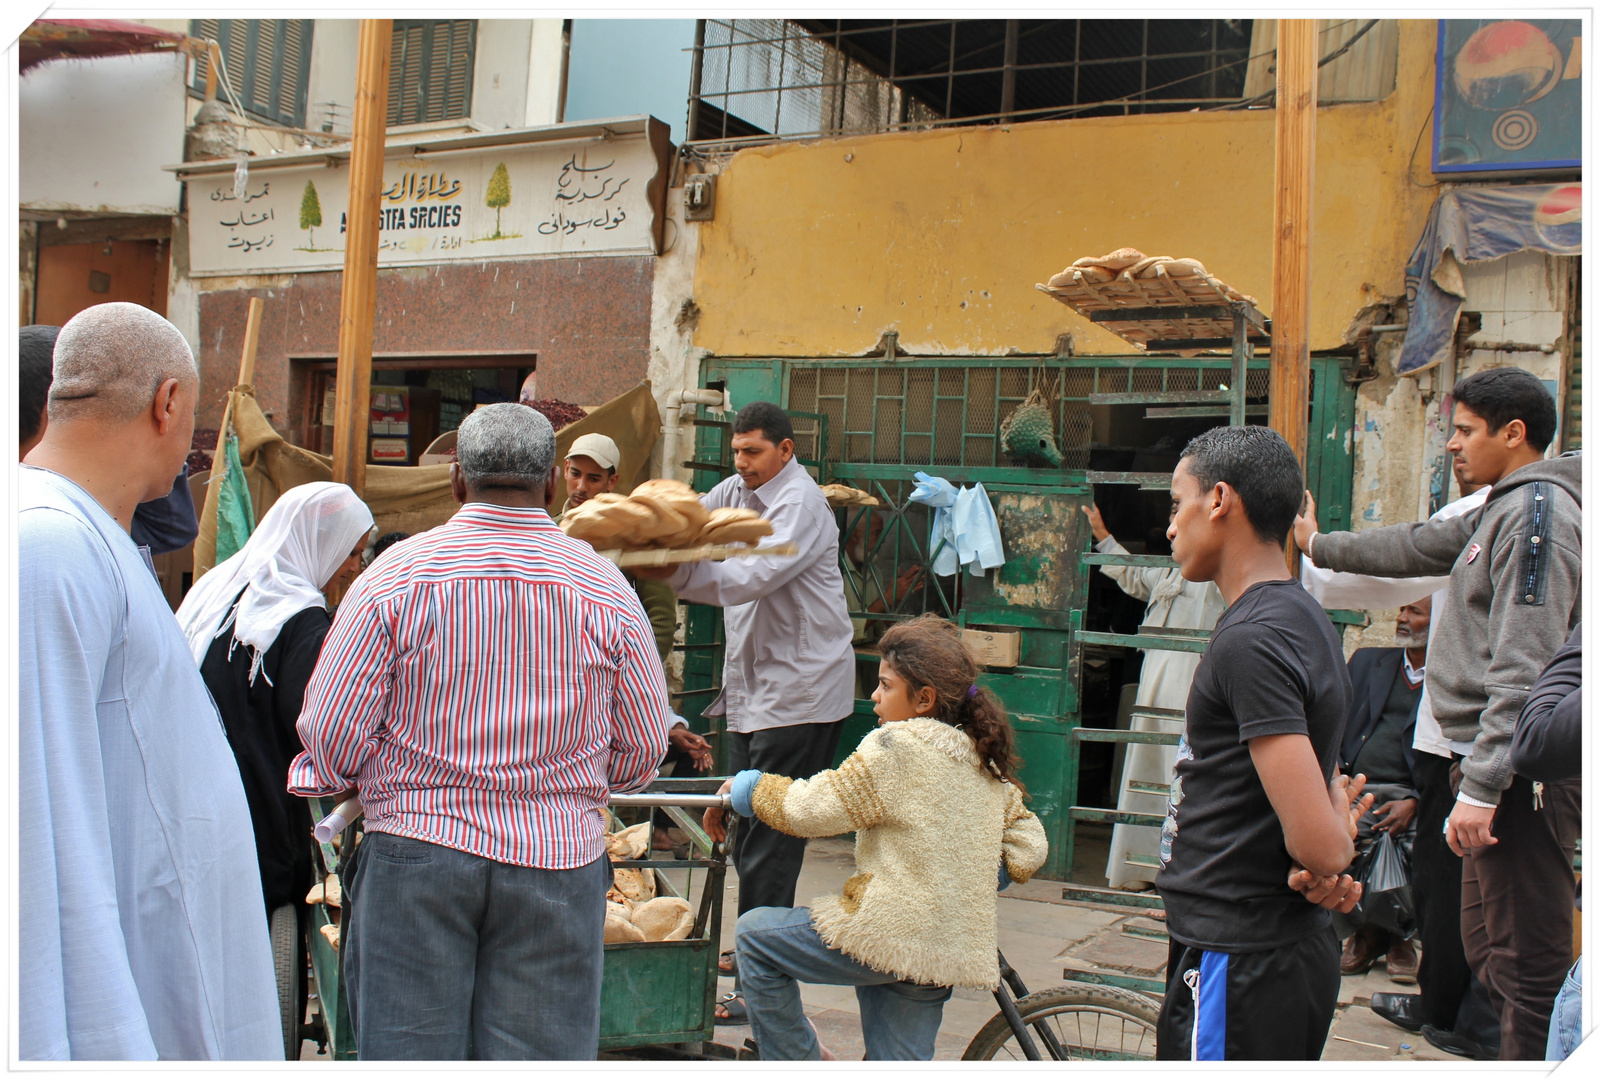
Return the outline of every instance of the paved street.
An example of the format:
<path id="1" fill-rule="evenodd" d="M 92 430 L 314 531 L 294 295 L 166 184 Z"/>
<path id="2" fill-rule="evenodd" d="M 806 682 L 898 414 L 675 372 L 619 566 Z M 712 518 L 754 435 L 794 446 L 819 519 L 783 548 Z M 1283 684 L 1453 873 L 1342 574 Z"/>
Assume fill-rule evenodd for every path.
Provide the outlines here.
<path id="1" fill-rule="evenodd" d="M 999 898 L 1000 948 L 1031 991 L 1061 984 L 1066 961 L 1088 964 L 1110 972 L 1148 976 L 1160 974 L 1166 959 L 1166 943 L 1123 931 L 1161 925 L 1141 916 L 1102 911 L 1062 901 L 1060 883 L 1038 880 L 1007 889 Z M 1363 976 L 1343 977 L 1336 1015 L 1324 1055 L 1324 1060 L 1375 1061 L 1461 1061 L 1428 1045 L 1421 1036 L 1399 1029 L 1373 1014 L 1367 1006 L 1374 993 L 1415 991 L 1388 981 L 1380 967 Z M 864 1051 L 854 990 L 844 987 L 803 985 L 802 998 L 822 1040 L 842 1060 L 860 1060 Z M 957 990 L 945 1007 L 936 1053 L 937 1059 L 958 1060 L 972 1038 L 999 1010 L 992 996 L 984 992 Z M 814 841 L 809 847 L 797 893 L 797 903 L 840 889 L 852 872 L 852 843 L 848 838 Z M 1075 856 L 1075 882 L 1088 885 L 1105 885 L 1106 834 L 1084 827 Z M 732 869 L 725 900 L 722 949 L 732 948 L 737 911 Z M 719 1026 L 715 1040 L 735 1052 L 751 1034 L 747 1026 Z M 327 1060 L 310 1040 L 304 1044 L 302 1060 Z M 732 990 L 733 979 L 720 979 L 718 997 Z"/>

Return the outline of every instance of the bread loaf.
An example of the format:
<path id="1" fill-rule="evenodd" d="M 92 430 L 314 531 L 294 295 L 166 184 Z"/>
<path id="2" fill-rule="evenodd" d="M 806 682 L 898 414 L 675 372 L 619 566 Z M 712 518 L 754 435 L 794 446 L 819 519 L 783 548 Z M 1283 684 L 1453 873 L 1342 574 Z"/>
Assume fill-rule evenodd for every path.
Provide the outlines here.
<path id="1" fill-rule="evenodd" d="M 688 901 L 678 897 L 658 897 L 634 908 L 631 917 L 633 924 L 641 930 L 646 941 L 682 940 L 687 937 L 693 926 L 694 918 L 693 911 Z"/>
<path id="2" fill-rule="evenodd" d="M 629 921 L 612 914 L 608 914 L 605 923 L 603 943 L 607 944 L 627 942 L 636 942 L 646 940 L 645 936 L 639 928 Z"/>
<path id="3" fill-rule="evenodd" d="M 619 868 L 614 871 L 614 888 L 635 905 L 654 898 L 656 894 L 656 883 L 653 874 L 643 869 L 629 868 Z"/>
<path id="4" fill-rule="evenodd" d="M 651 824 L 649 820 L 614 833 L 606 833 L 605 840 L 608 857 L 618 860 L 632 860 L 644 858 L 648 851 L 651 838 Z"/>
<path id="5" fill-rule="evenodd" d="M 708 523 L 695 542 L 702 544 L 715 544 L 752 543 L 773 533 L 772 524 L 747 508 L 726 507 L 710 512 Z"/>
<path id="6" fill-rule="evenodd" d="M 613 916 L 631 921 L 632 908 L 626 900 L 619 902 L 608 899 L 606 903 L 606 912 L 609 917 Z"/>
<path id="7" fill-rule="evenodd" d="M 320 926 L 320 931 L 331 947 L 338 951 L 340 944 L 340 926 L 331 923 Z"/>
<path id="8" fill-rule="evenodd" d="M 1156 277 L 1156 266 L 1172 262 L 1171 256 L 1152 256 L 1141 260 L 1126 269 L 1125 273 L 1134 278 L 1150 279 Z"/>

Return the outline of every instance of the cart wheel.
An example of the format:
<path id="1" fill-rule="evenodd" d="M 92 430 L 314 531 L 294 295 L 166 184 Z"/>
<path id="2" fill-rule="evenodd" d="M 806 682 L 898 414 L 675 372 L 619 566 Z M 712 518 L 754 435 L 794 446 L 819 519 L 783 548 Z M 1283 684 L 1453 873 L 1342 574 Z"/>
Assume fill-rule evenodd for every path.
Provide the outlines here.
<path id="1" fill-rule="evenodd" d="M 1053 1055 L 1041 1035 L 1041 1025 L 1053 1035 L 1066 1060 L 1154 1060 L 1159 1007 L 1151 998 L 1119 987 L 1069 984 L 1037 991 L 1015 1002 L 1021 1020 L 1029 1026 L 1036 1045 L 1047 1059 Z M 963 1060 L 1026 1060 L 1004 1013 L 995 1015 L 974 1038 L 963 1054 Z"/>
<path id="2" fill-rule="evenodd" d="M 287 904 L 275 910 L 270 918 L 270 928 L 277 989 L 286 1060 L 300 1060 L 303 1012 L 305 1007 L 304 986 L 306 964 L 300 931 L 299 914 L 295 904 Z"/>

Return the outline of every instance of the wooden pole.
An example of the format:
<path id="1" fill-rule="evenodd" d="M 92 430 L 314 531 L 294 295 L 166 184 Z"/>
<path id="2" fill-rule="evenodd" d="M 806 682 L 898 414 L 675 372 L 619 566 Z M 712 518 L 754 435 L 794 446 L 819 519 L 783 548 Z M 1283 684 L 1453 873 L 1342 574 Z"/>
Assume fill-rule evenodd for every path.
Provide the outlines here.
<path id="1" fill-rule="evenodd" d="M 392 20 L 362 20 L 359 33 L 344 267 L 342 281 L 336 384 L 336 404 L 332 480 L 350 485 L 360 496 L 364 491 L 369 428 L 371 369 L 376 297 L 379 201 L 383 175 Z"/>
<path id="2" fill-rule="evenodd" d="M 1270 426 L 1285 438 L 1305 471 L 1310 382 L 1309 357 L 1310 280 L 1317 87 L 1316 20 L 1282 19 L 1278 21 L 1276 75 L 1273 300 L 1269 402 Z M 1286 542 L 1286 559 L 1291 575 L 1299 575 L 1299 552 L 1291 537 Z"/>
<path id="3" fill-rule="evenodd" d="M 249 302 L 238 380 L 235 389 L 229 393 L 219 429 L 212 470 L 215 475 L 226 465 L 226 445 L 230 427 L 235 393 L 239 388 L 252 383 L 264 305 L 262 298 L 252 297 Z M 194 545 L 193 580 L 197 581 L 214 565 L 217 509 L 220 492 L 219 485 L 207 483 L 200 518 L 201 528 Z"/>
<path id="4" fill-rule="evenodd" d="M 1272 339 L 1269 398 L 1270 426 L 1286 438 L 1304 469 L 1308 420 L 1310 261 L 1317 83 L 1316 20 L 1282 19 L 1278 21 L 1276 109 Z"/>

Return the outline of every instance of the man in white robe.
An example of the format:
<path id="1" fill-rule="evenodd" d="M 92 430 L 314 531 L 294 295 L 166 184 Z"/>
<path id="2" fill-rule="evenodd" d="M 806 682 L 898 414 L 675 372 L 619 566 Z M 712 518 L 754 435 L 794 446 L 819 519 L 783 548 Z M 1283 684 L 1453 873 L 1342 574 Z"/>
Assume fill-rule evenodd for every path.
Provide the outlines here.
<path id="1" fill-rule="evenodd" d="M 56 344 L 47 433 L 20 470 L 19 515 L 19 1056 L 27 1060 L 270 1059 L 284 1056 L 272 960 L 251 824 L 239 772 L 214 706 L 154 575 L 147 549 L 136 548 L 127 531 L 136 504 L 166 494 L 190 447 L 199 381 L 190 348 L 175 327 L 146 308 L 118 302 L 91 307 L 67 323 Z"/>
<path id="2" fill-rule="evenodd" d="M 1213 582 L 1187 582 L 1177 568 L 1102 566 L 1098 568 L 1130 596 L 1149 602 L 1141 625 L 1160 628 L 1211 630 L 1227 606 Z M 1172 781 L 1177 746 L 1131 742 L 1126 748 L 1122 772 L 1117 781 L 1118 811 L 1164 815 L 1167 811 L 1167 790 Z M 1183 711 L 1202 653 L 1146 649 L 1134 705 Z M 1134 890 L 1149 888 L 1156 876 L 1160 828 L 1119 824 L 1114 826 L 1107 868 L 1109 886 Z M 1094 504 L 1082 509 L 1088 517 L 1097 553 L 1129 554 L 1107 530 Z M 1130 730 L 1180 734 L 1183 722 L 1134 717 Z M 1160 793 L 1130 789 L 1136 781 L 1159 786 Z M 1128 861 L 1142 856 L 1149 864 Z"/>

